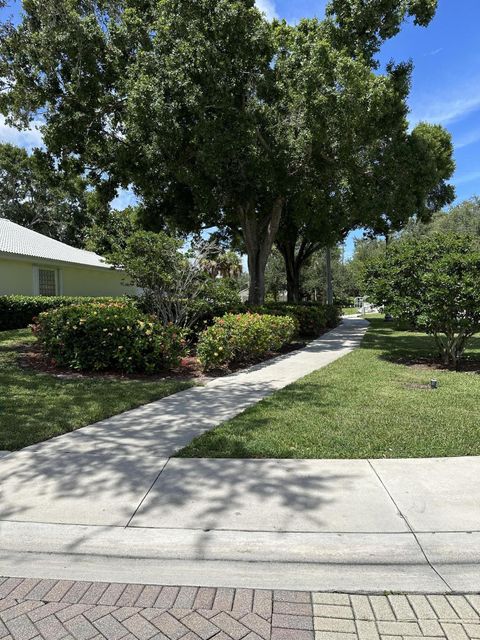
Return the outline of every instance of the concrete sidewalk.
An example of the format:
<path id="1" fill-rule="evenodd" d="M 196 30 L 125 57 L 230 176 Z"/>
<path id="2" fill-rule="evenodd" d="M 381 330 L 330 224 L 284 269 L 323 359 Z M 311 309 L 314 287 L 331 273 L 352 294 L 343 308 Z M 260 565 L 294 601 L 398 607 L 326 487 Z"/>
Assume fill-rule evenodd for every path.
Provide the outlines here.
<path id="1" fill-rule="evenodd" d="M 24 453 L 25 470 L 15 463 L 5 488 L 10 511 L 0 523 L 0 573 L 6 575 L 91 580 L 147 581 L 164 584 L 195 584 L 206 586 L 305 589 L 316 589 L 364 591 L 450 592 L 480 590 L 480 458 L 397 460 L 199 460 L 171 459 L 149 488 L 140 488 L 135 499 L 135 461 L 123 460 L 123 470 L 131 480 L 128 488 L 109 484 L 108 472 L 102 472 L 103 456 L 80 454 L 85 466 L 85 482 L 68 479 L 68 465 L 61 466 L 66 478 L 60 491 L 58 482 L 32 484 L 28 476 L 35 461 Z M 43 457 L 43 476 L 55 462 L 50 456 Z M 88 481 L 91 472 L 97 481 L 92 485 Z"/>
<path id="2" fill-rule="evenodd" d="M 0 459 L 0 575 L 91 580 L 233 587 L 319 589 L 375 591 L 393 590 L 442 592 L 480 590 L 480 458 L 424 460 L 242 460 L 172 459 L 171 455 L 190 440 L 280 388 L 344 355 L 360 343 L 366 327 L 365 321 L 347 320 L 342 326 L 298 352 L 215 381 L 203 388 L 193 389 Z"/>
<path id="3" fill-rule="evenodd" d="M 345 319 L 339 327 L 310 343 L 303 349 L 259 364 L 231 375 L 212 380 L 206 386 L 192 388 L 73 432 L 27 448 L 22 451 L 49 454 L 68 452 L 79 453 L 99 453 L 118 456 L 152 456 L 167 459 L 197 436 L 230 419 L 274 392 L 323 367 L 340 358 L 359 346 L 368 327 L 368 321 Z"/>

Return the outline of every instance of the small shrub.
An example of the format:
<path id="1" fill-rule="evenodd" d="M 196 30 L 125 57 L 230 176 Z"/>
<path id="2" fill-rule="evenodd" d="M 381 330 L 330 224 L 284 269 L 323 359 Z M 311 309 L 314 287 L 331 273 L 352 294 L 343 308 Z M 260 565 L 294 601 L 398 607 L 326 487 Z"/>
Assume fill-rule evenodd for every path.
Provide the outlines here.
<path id="1" fill-rule="evenodd" d="M 186 331 L 172 325 L 163 326 L 151 316 L 147 316 L 131 305 L 119 302 L 107 304 L 87 304 L 64 307 L 40 314 L 33 328 L 45 352 L 57 365 L 84 371 L 104 371 L 113 370 L 125 373 L 141 372 L 152 373 L 176 366 L 186 353 Z"/>
<path id="2" fill-rule="evenodd" d="M 210 274 L 213 261 L 209 260 L 218 248 L 211 242 L 193 242 L 186 252 L 184 239 L 171 236 L 161 231 L 157 233 L 142 231 L 138 231 L 129 237 L 124 247 L 108 257 L 111 263 L 122 267 L 128 282 L 143 291 L 141 305 L 146 312 L 155 314 L 164 325 L 171 323 L 191 329 L 195 333 L 213 318 L 212 312 L 224 313 L 241 301 L 233 279 L 228 277 L 218 278 Z M 235 267 L 228 258 L 231 269 Z"/>
<path id="3" fill-rule="evenodd" d="M 367 292 L 377 304 L 381 304 L 405 327 L 412 327 L 433 336 L 441 359 L 446 366 L 456 368 L 463 357 L 467 345 L 472 336 L 480 331 L 480 251 L 469 236 L 435 234 L 427 237 L 401 239 L 388 247 L 383 257 L 370 262 L 366 270 Z"/>
<path id="4" fill-rule="evenodd" d="M 215 318 L 224 316 L 229 313 L 245 313 L 247 310 L 245 305 L 241 301 L 239 293 L 232 283 L 227 281 L 218 279 L 219 280 L 209 282 L 201 296 L 194 297 L 182 303 L 185 311 L 185 317 L 190 330 L 189 335 L 189 342 L 196 344 L 199 336 L 202 331 L 214 323 Z M 138 308 L 147 314 L 156 314 L 147 294 L 138 299 Z"/>
<path id="5" fill-rule="evenodd" d="M 98 303 L 110 303 L 122 301 L 134 305 L 135 301 L 131 299 L 123 298 L 76 297 L 62 296 L 49 297 L 47 296 L 34 296 L 11 295 L 7 296 L 0 296 L 0 330 L 6 330 L 26 328 L 40 313 L 53 309 L 75 304 Z"/>
<path id="6" fill-rule="evenodd" d="M 221 317 L 227 314 L 232 314 L 245 313 L 246 309 L 240 298 L 239 292 L 232 281 L 227 279 L 217 279 L 210 282 L 203 295 L 192 300 L 188 303 L 190 315 L 196 319 L 191 328 L 193 341 L 207 327 L 212 325 L 216 317 Z"/>
<path id="7" fill-rule="evenodd" d="M 277 316 L 289 316 L 295 319 L 299 323 L 299 336 L 310 338 L 315 338 L 322 334 L 326 329 L 332 328 L 338 325 L 340 317 L 339 309 L 335 306 L 324 305 L 312 303 L 291 304 L 285 303 L 268 303 L 259 307 L 252 308 L 256 313 L 276 315 Z"/>
<path id="8" fill-rule="evenodd" d="M 276 316 L 246 313 L 248 314 L 228 314 L 221 318 L 217 318 L 212 326 L 203 331 L 198 342 L 197 355 L 204 369 L 209 370 L 238 363 L 247 363 L 279 350 L 286 344 L 289 343 L 298 330 L 298 324 L 293 318 Z"/>
<path id="9" fill-rule="evenodd" d="M 341 314 L 341 308 L 337 306 L 326 305 L 325 310 L 326 308 L 326 316 L 327 324 L 326 329 L 332 329 L 337 327 L 340 322 Z"/>

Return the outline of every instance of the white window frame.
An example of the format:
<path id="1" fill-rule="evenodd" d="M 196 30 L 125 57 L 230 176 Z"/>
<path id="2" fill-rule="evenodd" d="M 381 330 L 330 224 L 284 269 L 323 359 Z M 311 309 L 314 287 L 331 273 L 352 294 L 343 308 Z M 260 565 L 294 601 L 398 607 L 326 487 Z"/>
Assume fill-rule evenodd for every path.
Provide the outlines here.
<path id="1" fill-rule="evenodd" d="M 55 296 L 62 295 L 63 291 L 63 282 L 62 275 L 60 270 L 54 267 L 47 265 L 34 265 L 33 270 L 33 291 L 34 295 L 39 296 L 40 294 L 40 279 L 39 274 L 40 270 L 54 271 L 55 276 Z"/>

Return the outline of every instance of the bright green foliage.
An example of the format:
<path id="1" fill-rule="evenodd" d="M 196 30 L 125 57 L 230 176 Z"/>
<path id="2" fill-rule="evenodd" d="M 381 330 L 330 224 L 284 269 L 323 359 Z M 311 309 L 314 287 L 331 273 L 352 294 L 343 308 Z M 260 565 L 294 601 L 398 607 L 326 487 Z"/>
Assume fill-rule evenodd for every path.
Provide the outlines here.
<path id="1" fill-rule="evenodd" d="M 328 305 L 303 303 L 304 304 L 268 303 L 266 305 L 251 307 L 251 312 L 263 314 L 264 313 L 277 316 L 288 316 L 294 319 L 298 326 L 298 335 L 305 338 L 316 338 L 328 329 L 337 326 L 339 322 L 339 310 L 337 307 Z"/>
<path id="2" fill-rule="evenodd" d="M 35 339 L 29 329 L 0 332 L 0 386 L 1 390 L 0 411 L 0 450 L 16 450 L 80 428 L 191 387 L 193 382 L 151 377 L 145 378 L 85 375 L 60 376 L 53 373 L 45 373 L 25 365 L 26 354 L 33 350 Z"/>
<path id="3" fill-rule="evenodd" d="M 0 331 L 11 329 L 18 329 L 27 327 L 41 312 L 66 306 L 93 303 L 105 303 L 105 304 L 122 302 L 124 304 L 136 305 L 135 299 L 121 298 L 98 297 L 40 296 L 9 295 L 11 296 L 0 296 Z"/>
<path id="4" fill-rule="evenodd" d="M 178 454 L 183 457 L 329 459 L 412 458 L 480 455 L 478 408 L 480 401 L 480 375 L 472 373 L 480 370 L 480 337 L 472 338 L 468 353 L 473 372 L 456 372 L 426 368 L 425 364 L 435 346 L 433 338 L 423 333 L 400 332 L 381 318 L 374 318 L 361 347 L 325 368 L 315 372 L 273 395 L 229 421 L 199 437 Z M 430 380 L 435 376 L 440 388 L 431 391 Z M 419 360 L 422 366 L 414 366 Z"/>
<path id="5" fill-rule="evenodd" d="M 412 221 L 405 229 L 404 237 L 415 236 L 430 235 L 436 233 L 454 233 L 469 236 L 480 248 L 480 198 L 475 196 L 454 206 L 448 210 L 435 214 L 430 223 L 423 223 L 420 221 Z"/>
<path id="6" fill-rule="evenodd" d="M 47 355 L 56 365 L 82 371 L 115 371 L 124 373 L 141 372 L 152 373 L 175 367 L 186 354 L 186 331 L 172 325 L 163 326 L 150 316 L 143 314 L 133 307 L 118 303 L 69 306 L 40 314 L 33 329 Z"/>
<path id="7" fill-rule="evenodd" d="M 339 219 L 357 202 L 358 225 L 369 225 L 362 215 L 366 189 L 355 179 L 364 174 L 389 142 L 403 141 L 410 66 L 389 67 L 384 75 L 375 74 L 372 55 L 386 38 L 393 37 L 408 16 L 425 26 L 434 15 L 435 0 L 332 1 L 329 21 L 305 20 L 295 26 L 267 21 L 255 7 L 254 0 L 50 0 L 24 0 L 21 24 L 5 26 L 0 41 L 0 108 L 14 124 L 26 124 L 41 109 L 48 152 L 62 161 L 78 161 L 101 194 L 113 196 L 118 185 L 132 185 L 157 229 L 168 219 L 184 231 L 197 231 L 210 224 L 242 234 L 249 261 L 251 303 L 263 302 L 265 266 L 290 197 L 308 194 L 310 210 L 324 210 L 330 223 L 317 225 L 335 233 L 346 226 Z M 332 207 L 330 193 L 340 194 Z"/>
<path id="8" fill-rule="evenodd" d="M 367 0 L 330 0 L 327 6 L 327 13 L 335 27 L 334 36 L 338 42 L 350 48 L 353 53 L 360 53 L 372 56 L 378 52 L 382 43 L 398 34 L 405 18 L 413 18 L 415 25 L 427 26 L 433 18 L 436 12 L 438 0 Z"/>
<path id="9" fill-rule="evenodd" d="M 364 196 L 369 202 L 364 226 L 376 235 L 381 235 L 389 239 L 397 232 L 402 230 L 413 217 L 419 221 L 428 222 L 437 211 L 454 200 L 455 194 L 454 187 L 448 183 L 455 170 L 452 139 L 450 133 L 440 126 L 421 123 L 410 133 L 406 134 L 402 141 L 403 133 L 379 149 L 369 179 L 364 183 L 365 191 Z"/>
<path id="10" fill-rule="evenodd" d="M 164 293 L 173 288 L 182 271 L 186 268 L 188 261 L 186 255 L 180 252 L 183 245 L 182 240 L 173 237 L 163 232 L 156 233 L 143 231 L 137 231 L 128 238 L 123 249 L 119 249 L 110 256 L 111 261 L 124 269 L 127 280 L 133 285 L 143 289 L 148 297 L 163 297 Z"/>
<path id="11" fill-rule="evenodd" d="M 456 367 L 464 352 L 468 340 L 480 330 L 480 252 L 475 250 L 471 240 L 464 236 L 435 236 L 400 241 L 389 246 L 383 259 L 373 262 L 367 270 L 367 288 L 373 300 L 384 305 L 397 319 L 433 336 L 445 365 Z"/>
<path id="12" fill-rule="evenodd" d="M 370 262 L 376 259 L 381 259 L 385 254 L 386 244 L 384 239 L 367 237 L 363 237 L 355 240 L 354 247 L 354 254 L 347 264 L 351 285 L 355 292 L 354 297 L 365 295 L 365 279 L 366 269 Z"/>
<path id="13" fill-rule="evenodd" d="M 243 364 L 251 362 L 266 356 L 271 353 L 279 351 L 285 344 L 289 343 L 298 330 L 298 324 L 289 316 L 278 316 L 254 314 L 229 314 L 217 319 L 213 325 L 205 330 L 200 336 L 197 349 L 197 354 L 200 362 L 205 370 L 210 370 L 234 364 Z"/>
<path id="14" fill-rule="evenodd" d="M 480 247 L 480 197 L 475 196 L 470 199 L 463 202 L 453 207 L 447 212 L 438 213 L 433 219 L 431 225 L 431 232 L 446 233 L 455 233 L 468 236 Z"/>

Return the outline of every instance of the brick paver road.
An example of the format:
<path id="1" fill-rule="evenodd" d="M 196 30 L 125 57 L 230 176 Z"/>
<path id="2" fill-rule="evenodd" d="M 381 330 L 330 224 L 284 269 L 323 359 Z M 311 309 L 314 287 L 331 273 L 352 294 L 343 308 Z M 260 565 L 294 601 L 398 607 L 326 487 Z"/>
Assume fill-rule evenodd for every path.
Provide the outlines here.
<path id="1" fill-rule="evenodd" d="M 480 640 L 480 595 L 387 595 L 358 595 L 242 589 L 181 587 L 8 578 L 0 578 L 0 640 L 96 640 L 102 638 L 113 640 L 390 640 Z"/>

